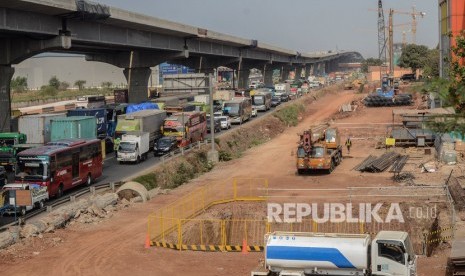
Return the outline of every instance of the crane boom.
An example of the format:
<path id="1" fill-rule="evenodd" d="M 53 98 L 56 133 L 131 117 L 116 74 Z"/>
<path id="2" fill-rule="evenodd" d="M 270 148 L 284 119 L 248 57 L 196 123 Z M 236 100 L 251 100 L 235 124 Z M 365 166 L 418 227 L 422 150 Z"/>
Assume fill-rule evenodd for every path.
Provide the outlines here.
<path id="1" fill-rule="evenodd" d="M 384 12 L 382 4 L 382 0 L 378 0 L 378 41 L 379 55 L 379 59 L 385 61 L 386 59 L 386 51 L 385 53 L 386 45 L 386 39 L 385 32 L 386 28 L 385 25 Z"/>

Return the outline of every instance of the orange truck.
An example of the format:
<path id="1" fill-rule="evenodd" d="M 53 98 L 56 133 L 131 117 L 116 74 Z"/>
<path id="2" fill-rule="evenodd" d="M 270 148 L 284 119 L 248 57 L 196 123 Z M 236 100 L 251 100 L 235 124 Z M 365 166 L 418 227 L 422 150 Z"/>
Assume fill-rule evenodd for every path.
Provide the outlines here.
<path id="1" fill-rule="evenodd" d="M 311 130 L 307 130 L 300 134 L 300 139 L 297 151 L 297 158 L 296 165 L 298 174 L 302 174 L 311 171 L 319 171 L 324 170 L 331 174 L 335 167 L 341 163 L 342 159 L 342 146 L 340 142 L 340 136 L 337 128 L 325 128 L 322 135 L 318 135 Z"/>

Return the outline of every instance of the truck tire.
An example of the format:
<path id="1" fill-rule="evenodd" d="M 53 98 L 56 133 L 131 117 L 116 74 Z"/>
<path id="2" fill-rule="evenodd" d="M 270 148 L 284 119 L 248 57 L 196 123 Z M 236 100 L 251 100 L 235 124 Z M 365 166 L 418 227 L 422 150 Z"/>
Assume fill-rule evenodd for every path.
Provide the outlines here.
<path id="1" fill-rule="evenodd" d="M 136 164 L 139 164 L 141 161 L 141 157 L 138 155 L 137 157 Z"/>
<path id="2" fill-rule="evenodd" d="M 20 211 L 20 215 L 23 216 L 27 215 L 26 214 L 26 207 L 21 207 Z"/>
<path id="3" fill-rule="evenodd" d="M 87 176 L 86 183 L 87 186 L 91 186 L 93 182 L 92 179 L 90 172 Z"/>
<path id="4" fill-rule="evenodd" d="M 44 208 L 45 204 L 43 200 L 39 202 L 39 207 L 40 209 Z"/>
<path id="5" fill-rule="evenodd" d="M 61 198 L 63 196 L 64 190 L 63 184 L 61 183 L 58 188 L 57 197 L 57 198 Z"/>
<path id="6" fill-rule="evenodd" d="M 301 175 L 305 173 L 305 169 L 298 169 L 297 172 L 300 176 Z"/>
<path id="7" fill-rule="evenodd" d="M 332 173 L 335 167 L 335 163 L 334 159 L 332 159 L 330 164 L 330 168 L 328 170 L 328 174 Z"/>

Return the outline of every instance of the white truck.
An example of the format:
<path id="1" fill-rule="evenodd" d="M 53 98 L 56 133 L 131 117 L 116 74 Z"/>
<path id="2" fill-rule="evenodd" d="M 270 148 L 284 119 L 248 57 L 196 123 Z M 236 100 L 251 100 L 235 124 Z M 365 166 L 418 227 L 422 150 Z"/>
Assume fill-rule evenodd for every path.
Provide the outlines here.
<path id="1" fill-rule="evenodd" d="M 37 184 L 17 184 L 13 183 L 11 184 L 6 184 L 2 189 L 0 193 L 0 211 L 0 215 L 7 214 L 14 214 L 15 212 L 20 214 L 24 216 L 28 210 L 29 211 L 35 208 L 44 208 L 45 202 L 49 200 L 49 194 L 46 186 L 41 186 Z M 23 204 L 22 202 L 28 202 L 27 204 Z M 11 193 L 10 191 L 15 191 L 15 193 Z"/>
<path id="2" fill-rule="evenodd" d="M 279 96 L 283 94 L 290 94 L 290 83 L 279 83 L 275 85 L 275 95 Z"/>
<path id="3" fill-rule="evenodd" d="M 308 233 L 292 232 L 273 232 L 265 236 L 265 260 L 264 267 L 258 267 L 251 272 L 251 276 L 277 275 L 282 276 L 327 275 L 355 275 L 412 276 L 416 275 L 416 257 L 408 233 L 397 231 L 380 231 L 372 241 L 369 234 Z"/>
<path id="4" fill-rule="evenodd" d="M 129 132 L 122 135 L 121 140 L 119 146 L 117 150 L 117 161 L 121 164 L 124 162 L 132 162 L 139 163 L 147 159 L 148 154 L 151 148 L 150 145 L 150 133 L 146 132 Z"/>

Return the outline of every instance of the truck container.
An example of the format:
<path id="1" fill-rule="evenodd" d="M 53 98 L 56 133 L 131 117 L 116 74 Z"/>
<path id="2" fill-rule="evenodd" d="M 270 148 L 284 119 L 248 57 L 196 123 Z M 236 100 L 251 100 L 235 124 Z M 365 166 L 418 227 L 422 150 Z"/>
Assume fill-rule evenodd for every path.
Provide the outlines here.
<path id="1" fill-rule="evenodd" d="M 122 135 L 120 144 L 117 150 L 117 160 L 119 163 L 128 162 L 133 162 L 138 163 L 147 159 L 148 154 L 151 148 L 150 145 L 150 133 L 146 132 L 129 132 Z"/>
<path id="2" fill-rule="evenodd" d="M 51 141 L 51 120 L 65 116 L 65 113 L 60 113 L 56 114 L 42 114 L 22 116 L 19 119 L 18 124 L 18 128 L 19 132 L 25 134 L 27 137 L 27 143 L 36 144 L 45 144 Z"/>
<path id="3" fill-rule="evenodd" d="M 196 102 L 200 102 L 205 104 L 209 104 L 210 96 L 208 94 L 204 94 L 202 95 L 198 95 L 194 96 L 194 101 Z"/>
<path id="4" fill-rule="evenodd" d="M 286 93 L 289 94 L 290 92 L 290 83 L 280 83 L 275 85 L 275 91 L 276 89 L 275 95 L 277 95 L 279 96 Z"/>
<path id="5" fill-rule="evenodd" d="M 154 141 L 161 137 L 161 128 L 167 115 L 166 110 L 142 110 L 129 114 L 119 115 L 117 122 L 115 137 L 120 137 L 125 133 L 134 131 L 138 132 L 148 132 L 150 135 L 150 147 L 153 147 Z"/>
<path id="6" fill-rule="evenodd" d="M 92 116 L 96 118 L 97 136 L 100 138 L 105 138 L 107 135 L 107 112 L 106 108 L 97 108 L 93 109 L 80 109 L 68 110 L 67 115 L 68 117 L 85 116 Z"/>
<path id="7" fill-rule="evenodd" d="M 372 241 L 369 234 L 310 233 L 296 232 L 274 232 L 265 236 L 265 265 L 264 269 L 252 271 L 251 275 L 270 275 L 274 273 L 279 276 L 302 275 L 396 275 L 411 276 L 416 275 L 416 257 L 408 233 L 397 231 L 380 231 Z"/>
<path id="8" fill-rule="evenodd" d="M 89 116 L 78 116 L 74 117 L 64 117 L 56 118 L 51 120 L 51 141 L 55 141 L 63 139 L 93 139 L 97 138 L 97 125 L 95 117 Z"/>

